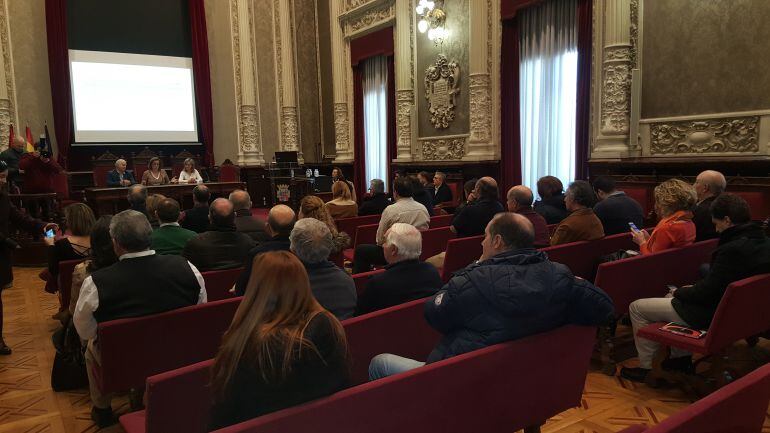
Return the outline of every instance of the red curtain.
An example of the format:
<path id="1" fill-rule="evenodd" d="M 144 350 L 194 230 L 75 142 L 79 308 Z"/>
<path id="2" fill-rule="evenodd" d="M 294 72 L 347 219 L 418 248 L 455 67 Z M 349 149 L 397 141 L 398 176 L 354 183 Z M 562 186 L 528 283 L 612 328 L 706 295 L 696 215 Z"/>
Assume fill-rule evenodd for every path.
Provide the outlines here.
<path id="1" fill-rule="evenodd" d="M 207 29 L 204 4 L 204 0 L 188 0 L 190 20 L 193 68 L 196 104 L 200 128 L 200 135 L 203 142 L 205 151 L 204 158 L 204 164 L 208 166 L 214 166 L 213 145 L 214 145 L 213 118 L 209 56 Z"/>
<path id="2" fill-rule="evenodd" d="M 502 142 L 501 151 L 501 182 L 501 191 L 505 191 L 512 186 L 521 183 L 520 123 L 519 94 L 519 31 L 516 17 L 503 22 L 502 45 L 501 80 L 501 138 Z"/>
<path id="3" fill-rule="evenodd" d="M 70 77 L 67 40 L 67 0 L 46 0 L 45 5 L 49 71 L 54 119 L 54 134 L 57 143 L 59 164 L 66 169 L 68 165 L 68 160 L 73 130 Z"/>
<path id="4" fill-rule="evenodd" d="M 588 180 L 589 176 L 588 160 L 590 155 L 590 139 L 589 134 L 590 112 L 591 53 L 592 47 L 592 0 L 578 0 L 577 12 L 578 42 L 577 106 L 576 113 L 576 179 Z"/>
<path id="5" fill-rule="evenodd" d="M 358 65 L 353 67 L 353 71 L 354 123 L 354 159 L 353 163 L 354 175 L 353 183 L 358 197 L 362 197 L 367 190 L 365 183 L 365 147 L 363 95 L 363 65 Z"/>

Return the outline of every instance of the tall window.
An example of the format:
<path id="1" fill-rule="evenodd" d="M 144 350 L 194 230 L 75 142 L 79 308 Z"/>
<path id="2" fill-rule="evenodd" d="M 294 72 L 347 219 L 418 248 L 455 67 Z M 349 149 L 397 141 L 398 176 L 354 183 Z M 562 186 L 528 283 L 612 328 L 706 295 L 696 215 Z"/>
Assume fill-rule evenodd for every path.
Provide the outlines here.
<path id="1" fill-rule="evenodd" d="M 559 178 L 565 185 L 575 179 L 575 127 L 577 96 L 577 78 L 578 66 L 577 43 L 576 0 L 550 0 L 541 5 L 525 10 L 519 15 L 521 32 L 520 39 L 520 104 L 522 183 L 536 191 L 536 182 L 542 176 L 551 175 Z"/>
<path id="2" fill-rule="evenodd" d="M 388 155 L 387 141 L 388 103 L 387 99 L 388 81 L 388 69 L 387 56 L 375 56 L 364 61 L 364 69 L 362 85 L 363 89 L 365 160 L 365 174 L 367 187 L 372 179 L 380 179 L 384 181 L 386 190 L 388 190 L 387 161 Z"/>

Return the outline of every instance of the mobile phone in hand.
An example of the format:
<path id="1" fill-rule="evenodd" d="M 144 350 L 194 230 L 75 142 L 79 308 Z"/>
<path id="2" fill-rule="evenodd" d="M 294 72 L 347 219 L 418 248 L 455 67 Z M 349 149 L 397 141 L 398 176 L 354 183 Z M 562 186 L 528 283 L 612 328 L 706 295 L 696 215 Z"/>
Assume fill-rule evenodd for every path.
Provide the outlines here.
<path id="1" fill-rule="evenodd" d="M 45 237 L 47 238 L 51 238 L 55 237 L 55 234 L 53 229 L 50 229 L 45 232 Z"/>
<path id="2" fill-rule="evenodd" d="M 640 231 L 636 225 L 632 222 L 629 222 L 628 224 L 630 228 L 633 233 L 636 233 Z"/>

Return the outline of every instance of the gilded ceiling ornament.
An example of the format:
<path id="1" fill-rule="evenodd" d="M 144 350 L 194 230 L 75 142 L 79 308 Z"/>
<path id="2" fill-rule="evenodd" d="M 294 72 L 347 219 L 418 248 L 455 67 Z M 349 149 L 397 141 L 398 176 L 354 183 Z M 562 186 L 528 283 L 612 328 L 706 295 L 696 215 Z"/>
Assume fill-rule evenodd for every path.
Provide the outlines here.
<path id="1" fill-rule="evenodd" d="M 455 107 L 455 97 L 459 90 L 460 69 L 457 63 L 453 61 L 449 62 L 444 54 L 439 54 L 436 62 L 425 70 L 425 97 L 429 104 L 430 120 L 433 125 L 436 129 L 446 129 L 451 124 L 455 117 L 454 109 Z"/>

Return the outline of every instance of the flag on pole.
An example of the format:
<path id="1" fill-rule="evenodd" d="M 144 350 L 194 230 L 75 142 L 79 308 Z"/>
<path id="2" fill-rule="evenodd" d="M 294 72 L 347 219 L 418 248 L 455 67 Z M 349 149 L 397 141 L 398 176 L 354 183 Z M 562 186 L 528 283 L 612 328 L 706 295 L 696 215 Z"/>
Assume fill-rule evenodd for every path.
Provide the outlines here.
<path id="1" fill-rule="evenodd" d="M 12 145 L 15 138 L 14 129 L 13 124 L 10 124 L 9 139 L 9 147 Z"/>
<path id="2" fill-rule="evenodd" d="M 44 125 L 45 145 L 46 146 L 44 150 L 46 150 L 51 155 L 53 155 L 52 144 L 49 132 L 47 125 L 47 121 Z"/>
<path id="3" fill-rule="evenodd" d="M 29 152 L 33 152 L 35 151 L 34 144 L 34 140 L 31 131 L 31 129 L 27 124 L 26 129 L 26 151 Z"/>

